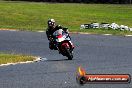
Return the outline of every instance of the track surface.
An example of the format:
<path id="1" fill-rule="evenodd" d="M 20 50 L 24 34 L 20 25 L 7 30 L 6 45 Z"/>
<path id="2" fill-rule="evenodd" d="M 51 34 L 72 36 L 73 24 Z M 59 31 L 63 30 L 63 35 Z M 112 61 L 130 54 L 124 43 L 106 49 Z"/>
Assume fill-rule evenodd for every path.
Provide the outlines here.
<path id="1" fill-rule="evenodd" d="M 73 43 L 75 44 L 74 56 L 74 60 L 70 61 L 66 60 L 67 58 L 60 55 L 57 51 L 53 51 L 49 50 L 48 46 L 48 42 L 45 33 L 30 32 L 10 31 L 0 31 L 0 52 L 3 52 L 14 53 L 32 55 L 47 58 L 47 60 L 45 61 L 38 62 L 34 63 L 26 64 L 13 65 L 4 67 L 0 67 L 0 88 L 81 88 L 132 88 L 132 84 L 87 84 L 83 86 L 79 86 L 76 82 L 76 71 L 79 66 L 81 66 L 88 71 L 86 72 L 91 74 L 94 73 L 99 73 L 103 74 L 118 73 L 118 74 L 123 73 L 123 74 L 128 73 L 132 76 L 132 37 L 114 36 L 93 35 L 71 34 Z"/>

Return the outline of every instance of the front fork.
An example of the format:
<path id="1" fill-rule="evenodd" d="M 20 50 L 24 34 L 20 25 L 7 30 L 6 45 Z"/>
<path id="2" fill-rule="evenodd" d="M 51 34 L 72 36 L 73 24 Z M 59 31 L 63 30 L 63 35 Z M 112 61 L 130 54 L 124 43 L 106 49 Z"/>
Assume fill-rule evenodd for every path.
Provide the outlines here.
<path id="1" fill-rule="evenodd" d="M 72 42 L 70 41 L 69 41 L 71 45 L 73 51 L 74 47 L 74 46 Z"/>

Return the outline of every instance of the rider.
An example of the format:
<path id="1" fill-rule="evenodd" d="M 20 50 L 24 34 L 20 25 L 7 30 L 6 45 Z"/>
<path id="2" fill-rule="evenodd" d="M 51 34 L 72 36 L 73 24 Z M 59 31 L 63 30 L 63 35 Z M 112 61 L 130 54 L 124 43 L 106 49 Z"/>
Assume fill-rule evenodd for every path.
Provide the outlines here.
<path id="1" fill-rule="evenodd" d="M 55 49 L 53 50 L 57 50 L 55 43 L 56 45 L 56 43 L 54 39 L 53 33 L 57 30 L 62 29 L 67 33 L 68 33 L 68 32 L 67 28 L 64 28 L 59 25 L 57 25 L 55 24 L 55 20 L 53 19 L 49 19 L 47 23 L 48 25 L 48 27 L 46 31 L 47 37 L 49 41 L 49 47 L 51 50 Z"/>

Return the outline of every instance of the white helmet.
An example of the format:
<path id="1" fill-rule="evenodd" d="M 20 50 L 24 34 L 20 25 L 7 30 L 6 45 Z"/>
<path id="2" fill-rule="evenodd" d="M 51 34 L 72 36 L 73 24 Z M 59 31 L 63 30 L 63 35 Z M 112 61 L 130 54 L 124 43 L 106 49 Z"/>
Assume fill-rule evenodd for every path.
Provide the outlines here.
<path id="1" fill-rule="evenodd" d="M 47 23 L 48 25 L 48 27 L 54 27 L 55 25 L 55 20 L 53 19 L 49 19 Z"/>

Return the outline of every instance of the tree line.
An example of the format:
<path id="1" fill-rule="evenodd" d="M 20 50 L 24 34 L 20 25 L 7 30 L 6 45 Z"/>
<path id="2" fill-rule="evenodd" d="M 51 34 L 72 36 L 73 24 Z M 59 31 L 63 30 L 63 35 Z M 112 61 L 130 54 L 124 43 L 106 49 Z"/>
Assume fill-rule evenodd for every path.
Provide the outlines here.
<path id="1" fill-rule="evenodd" d="M 105 3 L 118 4 L 131 4 L 132 2 L 132 0 L 19 0 L 22 1 L 29 1 L 42 2 L 53 2 L 66 3 L 64 2 L 69 3 Z M 13 1 L 20 1 L 18 0 L 10 0 Z"/>

